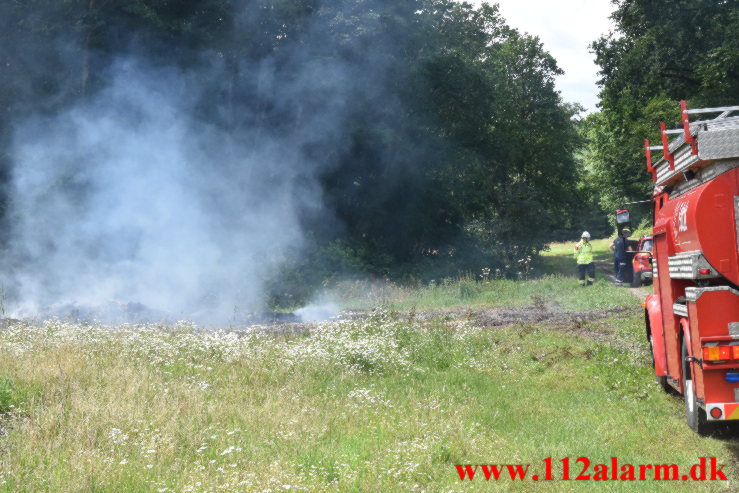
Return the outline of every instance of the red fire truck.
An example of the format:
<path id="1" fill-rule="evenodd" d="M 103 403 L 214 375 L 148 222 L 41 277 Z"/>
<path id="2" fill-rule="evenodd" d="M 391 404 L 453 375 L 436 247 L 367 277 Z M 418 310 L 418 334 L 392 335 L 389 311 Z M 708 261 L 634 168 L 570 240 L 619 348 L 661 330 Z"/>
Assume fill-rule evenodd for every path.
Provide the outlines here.
<path id="1" fill-rule="evenodd" d="M 661 122 L 661 146 L 652 146 L 645 140 L 647 168 L 655 184 L 653 199 L 653 268 L 654 292 L 644 303 L 647 336 L 651 346 L 657 380 L 666 390 L 673 389 L 684 396 L 688 425 L 700 434 L 709 434 L 717 421 L 739 420 L 739 107 L 691 109 L 682 101 L 682 128 L 670 130 Z M 662 155 L 653 163 L 650 152 L 660 150 Z"/>

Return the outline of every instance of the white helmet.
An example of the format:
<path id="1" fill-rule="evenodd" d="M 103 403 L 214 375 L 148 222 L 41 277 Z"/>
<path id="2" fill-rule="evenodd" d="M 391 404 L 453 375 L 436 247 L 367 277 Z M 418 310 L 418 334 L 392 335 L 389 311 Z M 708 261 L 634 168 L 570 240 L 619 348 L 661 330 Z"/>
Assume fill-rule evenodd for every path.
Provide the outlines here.
<path id="1" fill-rule="evenodd" d="M 584 231 L 581 236 L 581 238 L 585 238 L 590 239 L 591 237 L 590 233 L 588 231 Z"/>

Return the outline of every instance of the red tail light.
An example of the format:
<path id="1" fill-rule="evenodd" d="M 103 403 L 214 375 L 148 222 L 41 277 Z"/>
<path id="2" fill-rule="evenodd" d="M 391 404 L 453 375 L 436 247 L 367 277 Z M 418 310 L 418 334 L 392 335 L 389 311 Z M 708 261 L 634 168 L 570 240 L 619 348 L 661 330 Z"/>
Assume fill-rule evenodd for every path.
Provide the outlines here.
<path id="1" fill-rule="evenodd" d="M 739 360 L 739 345 L 733 345 L 731 346 L 704 346 L 702 349 L 704 361 L 716 361 Z"/>

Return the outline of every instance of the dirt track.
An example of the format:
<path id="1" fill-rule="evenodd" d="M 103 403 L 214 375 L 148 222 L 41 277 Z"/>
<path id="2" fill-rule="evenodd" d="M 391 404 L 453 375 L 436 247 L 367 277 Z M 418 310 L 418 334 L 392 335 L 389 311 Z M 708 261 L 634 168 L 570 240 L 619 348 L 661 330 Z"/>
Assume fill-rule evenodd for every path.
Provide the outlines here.
<path id="1" fill-rule="evenodd" d="M 536 303 L 535 304 L 516 307 L 496 308 L 452 308 L 445 310 L 428 311 L 417 313 L 416 317 L 421 320 L 427 320 L 435 318 L 445 318 L 449 320 L 473 320 L 483 327 L 495 327 L 529 323 L 570 324 L 581 325 L 587 322 L 591 322 L 608 318 L 613 315 L 626 313 L 632 309 L 628 307 L 621 307 L 602 310 L 585 310 L 581 311 L 561 309 L 547 305 Z"/>
<path id="2" fill-rule="evenodd" d="M 608 263 L 600 261 L 602 262 L 596 262 L 596 266 L 597 270 L 607 277 L 610 281 L 615 283 L 616 280 L 610 269 L 612 265 Z M 629 292 L 641 300 L 644 300 L 650 294 L 642 288 L 633 288 L 625 284 L 624 288 L 629 290 Z"/>

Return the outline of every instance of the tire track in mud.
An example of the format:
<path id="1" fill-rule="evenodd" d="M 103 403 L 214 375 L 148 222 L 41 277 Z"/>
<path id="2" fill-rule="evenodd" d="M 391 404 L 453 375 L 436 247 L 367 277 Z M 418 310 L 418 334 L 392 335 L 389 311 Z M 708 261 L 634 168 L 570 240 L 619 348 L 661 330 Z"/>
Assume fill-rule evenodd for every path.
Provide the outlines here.
<path id="1" fill-rule="evenodd" d="M 614 331 L 600 327 L 594 323 L 620 316 L 628 316 L 633 314 L 634 306 L 623 306 L 605 309 L 579 310 L 567 310 L 535 300 L 534 304 L 515 307 L 495 308 L 461 308 L 418 312 L 412 315 L 419 321 L 430 321 L 438 318 L 449 324 L 454 325 L 470 321 L 483 328 L 494 329 L 515 326 L 522 326 L 522 331 L 533 325 L 539 325 L 543 328 L 606 342 L 613 345 L 615 338 Z"/>

